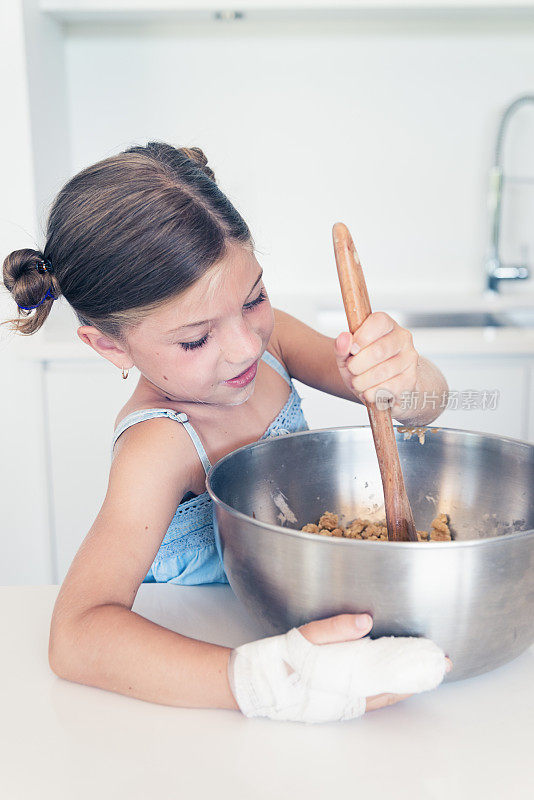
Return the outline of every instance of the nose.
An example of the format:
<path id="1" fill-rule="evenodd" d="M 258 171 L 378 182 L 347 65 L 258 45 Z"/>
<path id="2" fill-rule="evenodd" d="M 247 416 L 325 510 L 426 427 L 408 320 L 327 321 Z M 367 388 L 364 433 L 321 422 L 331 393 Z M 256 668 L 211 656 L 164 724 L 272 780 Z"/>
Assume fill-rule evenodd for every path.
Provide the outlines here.
<path id="1" fill-rule="evenodd" d="M 255 331 L 245 318 L 242 317 L 233 321 L 233 323 L 228 325 L 224 334 L 223 339 L 220 343 L 227 362 L 245 368 L 258 356 L 261 350 L 262 342 L 261 336 Z"/>

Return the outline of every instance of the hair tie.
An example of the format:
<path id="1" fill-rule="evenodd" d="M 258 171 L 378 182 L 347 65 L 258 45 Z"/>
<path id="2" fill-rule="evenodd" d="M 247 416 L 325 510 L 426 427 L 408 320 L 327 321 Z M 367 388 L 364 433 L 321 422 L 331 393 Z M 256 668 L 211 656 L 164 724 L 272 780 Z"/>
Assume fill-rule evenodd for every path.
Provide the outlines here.
<path id="1" fill-rule="evenodd" d="M 35 305 L 27 307 L 21 306 L 17 304 L 19 309 L 27 310 L 31 310 L 36 308 L 42 304 L 48 297 L 50 297 L 54 300 L 58 298 L 54 295 L 54 294 L 51 289 L 49 289 L 44 297 L 40 302 Z"/>
<path id="2" fill-rule="evenodd" d="M 49 259 L 40 258 L 37 262 L 36 267 L 39 273 L 43 274 L 47 272 L 52 274 L 54 270 L 51 263 Z"/>

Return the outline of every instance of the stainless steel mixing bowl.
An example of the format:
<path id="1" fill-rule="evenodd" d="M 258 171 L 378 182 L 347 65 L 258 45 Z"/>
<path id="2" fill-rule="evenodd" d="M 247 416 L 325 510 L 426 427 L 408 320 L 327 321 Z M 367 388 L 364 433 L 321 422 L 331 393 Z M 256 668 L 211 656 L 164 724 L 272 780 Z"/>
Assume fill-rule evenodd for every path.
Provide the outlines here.
<path id="1" fill-rule="evenodd" d="M 436 642 L 454 662 L 446 680 L 453 681 L 486 672 L 513 659 L 534 642 L 534 445 L 503 437 L 443 428 L 427 431 L 424 443 L 396 432 L 404 478 L 418 529 L 427 529 L 438 512 L 450 513 L 453 542 L 398 543 L 326 537 L 299 532 L 301 527 L 328 510 L 341 513 L 343 523 L 357 516 L 375 520 L 384 519 L 382 486 L 369 426 L 360 426 L 301 432 L 259 441 L 241 448 L 222 458 L 210 471 L 207 488 L 214 502 L 216 543 L 231 585 L 238 598 L 257 615 L 274 635 L 309 621 L 345 612 L 369 612 L 375 621 L 371 635 L 425 636 Z"/>

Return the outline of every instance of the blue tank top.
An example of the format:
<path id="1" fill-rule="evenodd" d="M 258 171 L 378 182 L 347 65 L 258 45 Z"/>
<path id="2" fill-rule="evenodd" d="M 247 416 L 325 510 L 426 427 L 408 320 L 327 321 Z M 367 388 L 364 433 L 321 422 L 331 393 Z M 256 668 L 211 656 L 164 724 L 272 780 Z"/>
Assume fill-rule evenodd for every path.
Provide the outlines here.
<path id="1" fill-rule="evenodd" d="M 181 501 L 162 541 L 155 558 L 143 582 L 163 582 L 190 585 L 213 583 L 229 583 L 215 543 L 213 523 L 213 503 L 207 491 L 197 496 L 189 492 Z M 285 379 L 291 387 L 291 393 L 285 404 L 260 439 L 309 429 L 301 408 L 301 399 L 285 369 L 271 353 L 265 351 L 261 358 Z M 111 457 L 116 440 L 125 430 L 136 423 L 157 417 L 166 416 L 182 424 L 191 438 L 207 475 L 211 465 L 199 436 L 190 423 L 186 414 L 163 408 L 140 409 L 125 417 L 115 429 L 111 449 Z"/>

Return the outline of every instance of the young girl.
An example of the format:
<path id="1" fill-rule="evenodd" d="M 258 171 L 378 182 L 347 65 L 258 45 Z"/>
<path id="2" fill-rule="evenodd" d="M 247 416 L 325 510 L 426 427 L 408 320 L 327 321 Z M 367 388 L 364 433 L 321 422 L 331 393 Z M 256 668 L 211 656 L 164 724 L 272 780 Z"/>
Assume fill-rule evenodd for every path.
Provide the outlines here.
<path id="1" fill-rule="evenodd" d="M 374 400 L 378 389 L 390 391 L 393 417 L 404 424 L 428 424 L 439 414 L 428 407 L 403 412 L 400 396 L 405 392 L 445 392 L 448 386 L 438 369 L 415 351 L 410 333 L 384 313 L 372 313 L 354 336 L 344 331 L 334 341 L 270 305 L 249 227 L 218 186 L 202 150 L 152 142 L 145 147 L 137 145 L 82 170 L 61 189 L 51 209 L 43 252 L 27 249 L 12 252 L 4 261 L 4 282 L 20 309 L 18 319 L 7 321 L 24 335 L 40 329 L 57 297 L 62 293 L 80 319 L 79 338 L 120 370 L 124 379 L 135 364 L 141 378 L 115 421 L 108 489 L 100 511 L 74 559 L 57 597 L 51 624 L 49 658 L 52 671 L 64 678 L 163 704 L 241 709 L 246 715 L 310 721 L 346 719 L 438 685 L 451 664 L 438 647 L 428 640 L 412 638 L 362 639 L 373 626 L 369 615 L 340 614 L 233 650 L 179 635 L 139 616 L 131 610 L 141 582 L 169 582 L 183 584 L 228 583 L 214 540 L 211 500 L 205 489 L 206 472 L 218 459 L 238 447 L 279 433 L 308 429 L 291 377 L 331 394 L 358 402 Z"/>

